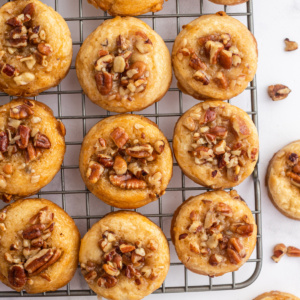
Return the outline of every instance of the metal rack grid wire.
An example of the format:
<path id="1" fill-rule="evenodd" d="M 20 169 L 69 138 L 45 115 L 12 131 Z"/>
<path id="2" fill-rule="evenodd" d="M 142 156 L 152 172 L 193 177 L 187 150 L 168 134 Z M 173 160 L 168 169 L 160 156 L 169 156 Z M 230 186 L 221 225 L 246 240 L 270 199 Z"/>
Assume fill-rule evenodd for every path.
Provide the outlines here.
<path id="1" fill-rule="evenodd" d="M 179 261 L 171 262 L 171 267 L 181 266 L 183 270 L 183 283 L 177 286 L 168 286 L 165 281 L 160 288 L 153 293 L 169 293 L 232 290 L 246 287 L 253 283 L 259 275 L 262 265 L 261 207 L 260 188 L 260 184 L 258 176 L 258 167 L 256 166 L 252 176 L 254 200 L 254 207 L 252 211 L 256 219 L 258 230 L 256 250 L 254 252 L 254 258 L 250 258 L 247 263 L 254 266 L 253 272 L 245 279 L 241 282 L 237 282 L 236 277 L 236 272 L 231 273 L 230 282 L 218 284 L 214 283 L 214 279 L 209 277 L 207 283 L 189 285 L 189 279 L 190 273 Z M 101 119 L 111 115 L 110 111 L 102 114 L 88 114 L 86 110 L 86 101 L 89 101 L 83 93 L 81 89 L 64 90 L 61 83 L 56 88 L 42 93 L 41 95 L 52 95 L 57 97 L 57 115 L 56 117 L 64 121 L 71 120 L 74 122 L 82 121 L 82 127 L 83 137 L 87 132 L 87 121 L 94 120 L 97 122 Z M 61 197 L 60 204 L 69 214 L 66 197 L 70 195 L 83 194 L 85 201 L 81 205 L 85 205 L 86 215 L 74 214 L 70 214 L 74 220 L 86 220 L 86 225 L 85 232 L 91 227 L 91 223 L 97 221 L 106 214 L 92 214 L 90 205 L 91 201 L 91 195 L 87 188 L 71 190 L 66 186 L 66 172 L 69 170 L 78 170 L 78 164 L 68 164 L 64 162 L 59 175 L 60 187 L 59 189 L 50 190 L 44 189 L 38 193 L 38 197 L 51 197 L 51 195 Z M 169 2 L 174 2 L 176 12 L 168 14 L 163 12 L 147 14 L 140 17 L 149 21 L 153 29 L 157 30 L 157 21 L 160 19 L 171 19 L 176 21 L 176 28 L 177 34 L 181 31 L 181 20 L 184 18 L 196 18 L 202 15 L 210 13 L 204 11 L 204 0 L 191 0 L 199 5 L 199 13 L 181 13 L 181 8 L 184 2 L 180 0 L 169 0 Z M 15 297 L 22 296 L 26 297 L 57 296 L 85 296 L 96 295 L 88 288 L 87 284 L 84 288 L 72 288 L 72 281 L 66 287 L 54 292 L 47 292 L 42 294 L 30 295 L 24 292 L 3 291 L 0 285 L 0 298 L 7 297 Z M 170 87 L 169 92 L 176 92 L 178 95 L 179 112 L 167 112 L 166 109 L 160 111 L 160 102 L 154 104 L 154 112 L 147 113 L 137 112 L 155 121 L 159 127 L 161 118 L 180 117 L 184 112 L 184 95 L 175 87 Z M 95 16 L 84 16 L 83 11 L 84 0 L 78 0 L 79 4 L 79 17 L 65 17 L 66 22 L 78 22 L 79 26 L 79 41 L 73 41 L 73 46 L 81 46 L 84 40 L 84 36 L 83 23 L 89 21 L 102 21 L 112 17 L 106 14 Z M 187 183 L 187 178 L 180 170 L 180 184 L 174 187 L 168 187 L 166 192 L 175 192 L 180 195 L 182 202 L 186 200 L 189 193 L 192 192 L 198 193 L 207 191 L 209 189 L 195 185 L 190 187 Z M 62 99 L 63 95 L 80 95 L 81 99 L 81 115 L 67 115 L 63 113 L 62 104 Z M 231 16 L 238 17 L 246 17 L 249 30 L 254 33 L 253 12 L 253 0 L 249 0 L 245 6 L 246 12 L 228 12 L 228 7 L 220 5 L 218 10 L 223 10 Z M 247 112 L 251 117 L 256 126 L 258 125 L 256 79 L 255 77 L 246 90 L 249 92 L 249 100 L 251 109 Z M 158 201 L 158 213 L 142 213 L 150 218 L 156 218 L 159 226 L 166 231 L 164 218 L 171 218 L 173 214 L 164 212 L 163 209 L 163 196 Z M 82 140 L 66 142 L 67 147 L 74 146 L 80 147 Z M 59 0 L 53 0 L 55 10 L 58 10 Z M 164 41 L 168 44 L 172 44 L 175 40 L 165 38 Z M 6 94 L 0 93 L 0 101 L 3 97 L 7 98 Z M 75 69 L 75 65 L 71 65 L 71 70 Z M 174 161 L 174 168 L 179 166 Z M 115 211 L 115 208 L 110 207 L 110 211 Z M 171 247 L 171 238 L 168 239 Z M 168 138 L 171 145 L 172 139 Z M 35 99 L 40 100 L 38 95 Z M 140 208 L 134 211 L 140 211 Z M 99 14 L 98 10 L 95 14 Z"/>

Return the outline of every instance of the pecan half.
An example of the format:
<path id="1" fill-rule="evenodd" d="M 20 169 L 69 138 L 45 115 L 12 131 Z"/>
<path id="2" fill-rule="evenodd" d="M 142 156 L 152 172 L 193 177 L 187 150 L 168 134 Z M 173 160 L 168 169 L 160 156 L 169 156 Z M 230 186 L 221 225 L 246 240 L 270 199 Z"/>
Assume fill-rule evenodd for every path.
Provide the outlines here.
<path id="1" fill-rule="evenodd" d="M 293 51 L 298 49 L 298 43 L 294 41 L 290 41 L 287 37 L 284 41 L 286 46 L 285 49 L 285 51 Z"/>
<path id="2" fill-rule="evenodd" d="M 27 105 L 25 104 L 23 104 L 18 106 L 10 108 L 10 118 L 19 120 L 28 118 L 30 116 L 34 114 L 33 110 Z"/>
<path id="3" fill-rule="evenodd" d="M 129 140 L 129 136 L 128 135 L 122 127 L 117 127 L 111 132 L 110 136 L 113 140 L 115 144 L 116 144 L 118 148 L 122 148 L 127 142 Z"/>
<path id="4" fill-rule="evenodd" d="M 277 264 L 281 259 L 287 252 L 287 247 L 283 244 L 277 244 L 274 248 L 273 252 L 273 256 L 271 257 Z"/>
<path id="5" fill-rule="evenodd" d="M 268 93 L 270 97 L 273 101 L 283 100 L 283 99 L 287 98 L 287 97 L 291 91 L 287 86 L 280 84 L 275 84 L 277 85 L 272 85 L 268 87 Z"/>
<path id="6" fill-rule="evenodd" d="M 37 269 L 33 272 L 31 274 L 32 276 L 36 275 L 40 273 L 46 269 L 50 266 L 52 265 L 61 257 L 62 253 L 59 249 L 51 249 L 49 250 L 53 250 L 53 254 L 51 258 L 48 260 L 44 259 L 47 261 L 41 267 Z M 29 266 L 28 266 L 26 270 L 30 273 L 28 270 Z"/>
<path id="7" fill-rule="evenodd" d="M 42 232 L 45 228 L 46 226 L 43 224 L 34 224 L 23 231 L 22 236 L 25 239 L 31 240 L 41 236 Z"/>
<path id="8" fill-rule="evenodd" d="M 153 147 L 149 144 L 145 144 L 143 145 L 139 145 L 127 148 L 126 150 L 126 154 L 132 157 L 139 158 L 146 158 L 151 156 L 153 152 Z"/>
<path id="9" fill-rule="evenodd" d="M 107 95 L 111 92 L 113 83 L 113 79 L 112 74 L 111 74 L 107 72 L 96 72 L 95 74 L 95 78 L 98 91 L 103 95 Z"/>
<path id="10" fill-rule="evenodd" d="M 8 136 L 6 132 L 2 131 L 1 133 L 0 131 L 0 151 L 2 152 L 6 152 L 8 148 Z"/>
<path id="11" fill-rule="evenodd" d="M 27 279 L 23 265 L 14 265 L 10 267 L 8 271 L 8 280 L 11 285 L 16 288 L 22 288 L 26 283 Z"/>
<path id="12" fill-rule="evenodd" d="M 36 271 L 48 262 L 52 258 L 53 254 L 53 249 L 44 249 L 40 251 L 35 255 L 27 260 L 24 265 L 25 270 L 30 274 L 34 273 Z"/>
<path id="13" fill-rule="evenodd" d="M 20 125 L 18 128 L 17 133 L 20 137 L 20 139 L 16 140 L 16 145 L 21 149 L 26 149 L 28 145 L 30 136 L 31 129 L 28 127 L 24 125 Z"/>
<path id="14" fill-rule="evenodd" d="M 147 183 L 143 180 L 135 178 L 132 178 L 132 176 L 127 174 L 123 175 L 110 175 L 109 178 L 110 181 L 113 185 L 123 189 L 144 189 L 147 187 Z"/>
<path id="15" fill-rule="evenodd" d="M 51 147 L 51 143 L 47 136 L 38 132 L 34 137 L 34 146 L 40 148 L 46 149 L 50 149 Z"/>

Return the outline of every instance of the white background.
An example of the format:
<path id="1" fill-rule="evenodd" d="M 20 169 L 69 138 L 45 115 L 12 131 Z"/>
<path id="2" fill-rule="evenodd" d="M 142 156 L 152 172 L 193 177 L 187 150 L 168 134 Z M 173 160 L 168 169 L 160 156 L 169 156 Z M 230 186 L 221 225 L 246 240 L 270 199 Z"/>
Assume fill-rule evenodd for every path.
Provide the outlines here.
<path id="1" fill-rule="evenodd" d="M 300 0 L 254 0 L 255 35 L 258 42 L 259 54 L 259 65 L 257 74 L 259 119 L 260 149 L 260 157 L 259 170 L 262 192 L 263 243 L 263 266 L 259 278 L 250 286 L 242 290 L 178 294 L 152 295 L 145 298 L 150 300 L 187 299 L 192 300 L 196 299 L 225 300 L 234 300 L 251 299 L 264 292 L 272 290 L 279 290 L 295 294 L 300 297 L 300 258 L 291 258 L 285 257 L 277 264 L 271 260 L 273 246 L 278 243 L 283 243 L 300 247 L 300 223 L 287 218 L 278 212 L 271 203 L 267 195 L 264 180 L 267 166 L 270 159 L 275 152 L 288 143 L 300 138 L 300 49 L 293 52 L 285 52 L 283 40 L 287 37 L 300 43 Z M 274 102 L 267 96 L 267 86 L 276 83 L 284 84 L 290 87 L 292 91 L 288 98 L 282 101 Z M 218 5 L 208 4 L 214 11 L 218 11 Z M 187 0 L 185 5 L 193 5 L 193 0 Z M 84 299 L 79 297 L 66 297 L 63 299 Z M 239 96 L 232 103 L 238 105 Z M 67 0 L 59 0 L 61 5 Z M 89 299 L 96 299 L 96 297 L 89 297 Z M 170 275 L 176 277 L 176 273 Z"/>

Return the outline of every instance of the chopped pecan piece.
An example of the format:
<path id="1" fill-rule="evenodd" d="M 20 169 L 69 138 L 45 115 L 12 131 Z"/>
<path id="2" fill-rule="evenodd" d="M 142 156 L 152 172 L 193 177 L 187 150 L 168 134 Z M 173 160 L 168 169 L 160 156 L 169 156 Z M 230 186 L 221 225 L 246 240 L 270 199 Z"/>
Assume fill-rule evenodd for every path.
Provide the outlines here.
<path id="1" fill-rule="evenodd" d="M 32 142 L 30 141 L 28 144 L 26 151 L 25 158 L 25 162 L 28 163 L 31 161 L 35 160 L 37 157 L 37 153 L 34 147 Z"/>
<path id="2" fill-rule="evenodd" d="M 28 22 L 27 21 L 31 20 L 32 17 L 35 11 L 35 7 L 33 3 L 29 3 L 29 5 L 28 3 L 22 11 L 22 14 L 24 14 L 24 22 Z"/>
<path id="3" fill-rule="evenodd" d="M 243 119 L 236 115 L 233 115 L 231 119 L 232 126 L 238 136 L 242 139 L 246 138 L 247 137 L 251 134 L 250 130 L 246 123 Z"/>
<path id="4" fill-rule="evenodd" d="M 236 233 L 240 234 L 242 236 L 251 236 L 254 230 L 254 225 L 252 224 L 244 224 L 246 225 L 241 225 L 236 228 Z"/>
<path id="5" fill-rule="evenodd" d="M 117 175 L 124 175 L 127 171 L 127 164 L 125 160 L 120 156 L 116 156 L 114 163 L 113 168 L 115 171 Z"/>
<path id="6" fill-rule="evenodd" d="M 268 87 L 268 93 L 270 97 L 273 101 L 283 100 L 283 99 L 287 98 L 287 97 L 291 91 L 287 86 L 280 84 L 275 84 L 277 85 L 272 85 Z"/>
<path id="7" fill-rule="evenodd" d="M 220 53 L 219 58 L 219 62 L 222 67 L 226 69 L 230 69 L 232 66 L 233 61 L 232 57 L 232 53 L 231 52 L 226 50 L 222 50 Z"/>
<path id="8" fill-rule="evenodd" d="M 215 209 L 216 211 L 217 212 L 227 217 L 232 217 L 233 213 L 232 214 L 232 210 L 230 206 L 224 203 L 220 202 L 221 203 L 218 203 Z"/>
<path id="9" fill-rule="evenodd" d="M 184 233 L 184 234 L 179 235 L 179 240 L 185 239 L 188 235 L 188 233 Z"/>
<path id="10" fill-rule="evenodd" d="M 104 171 L 104 167 L 102 165 L 95 162 L 91 162 L 87 171 L 87 173 L 86 175 L 91 183 L 96 183 L 100 178 Z"/>
<path id="11" fill-rule="evenodd" d="M 292 246 L 289 246 L 287 249 L 287 255 L 290 257 L 300 257 L 300 249 L 297 248 Z"/>
<path id="12" fill-rule="evenodd" d="M 200 57 L 199 57 L 195 54 L 194 53 L 191 57 L 189 64 L 189 66 L 193 68 L 193 69 L 197 71 L 200 70 L 204 70 L 204 72 L 207 68 L 206 64 L 205 63 L 201 61 Z"/>
<path id="13" fill-rule="evenodd" d="M 193 131 L 196 129 L 196 125 L 195 122 L 192 117 L 186 117 L 185 119 L 184 117 L 183 124 L 188 130 Z"/>
<path id="14" fill-rule="evenodd" d="M 47 136 L 39 132 L 35 135 L 34 140 L 34 146 L 40 148 L 46 149 L 50 149 L 51 147 L 51 143 Z"/>
<path id="15" fill-rule="evenodd" d="M 161 140 L 159 140 L 155 142 L 154 147 L 155 151 L 159 154 L 160 154 L 164 151 L 165 147 L 165 142 Z"/>
<path id="16" fill-rule="evenodd" d="M 274 248 L 273 256 L 271 257 L 277 264 L 283 256 L 287 253 L 287 247 L 283 244 L 277 244 Z"/>
<path id="17" fill-rule="evenodd" d="M 0 151 L 2 152 L 6 152 L 8 148 L 8 136 L 6 132 L 2 131 L 1 133 L 0 131 Z"/>
<path id="18" fill-rule="evenodd" d="M 219 55 L 222 50 L 224 49 L 224 45 L 219 42 L 209 41 L 207 43 L 206 41 L 205 48 L 208 53 L 209 53 L 210 59 L 210 64 L 217 64 Z"/>
<path id="19" fill-rule="evenodd" d="M 24 265 L 26 271 L 30 274 L 34 273 L 36 271 L 48 262 L 52 258 L 53 254 L 53 250 L 51 249 L 44 249 L 40 251 L 37 254 L 32 257 L 28 259 Z"/>
<path id="20" fill-rule="evenodd" d="M 151 41 L 148 37 L 144 32 L 139 31 L 135 33 L 137 37 L 136 45 L 135 45 L 137 49 L 141 54 L 145 54 L 151 52 L 153 48 L 153 45 Z"/>
<path id="21" fill-rule="evenodd" d="M 52 256 L 49 260 L 47 259 L 45 259 L 46 263 L 44 263 L 41 267 L 37 269 L 31 274 L 32 276 L 36 275 L 40 273 L 46 269 L 50 266 L 52 265 L 61 257 L 62 253 L 59 249 L 49 249 L 53 251 L 53 255 Z M 28 267 L 30 270 L 30 266 L 28 265 L 26 270 L 30 273 L 28 270 Z M 34 263 L 35 262 L 31 263 L 34 264 Z M 31 266 L 34 267 L 34 266 L 35 265 Z"/>
<path id="22" fill-rule="evenodd" d="M 219 264 L 223 261 L 223 256 L 216 254 L 212 254 L 209 259 L 209 264 L 213 266 L 217 266 Z"/>
<path id="23" fill-rule="evenodd" d="M 238 238 L 230 238 L 229 241 L 229 247 L 231 247 L 241 256 L 239 257 L 244 257 L 246 254 L 243 246 L 240 242 Z"/>
<path id="24" fill-rule="evenodd" d="M 144 62 L 140 61 L 138 61 L 134 63 L 130 66 L 129 70 L 135 70 L 138 72 L 132 75 L 134 76 L 128 76 L 128 73 L 127 76 L 129 77 L 133 79 L 134 80 L 136 80 L 143 76 L 146 71 L 147 66 Z"/>
<path id="25" fill-rule="evenodd" d="M 28 145 L 30 136 L 31 129 L 28 127 L 24 125 L 20 125 L 18 128 L 17 133 L 20 137 L 20 139 L 16 140 L 16 145 L 21 149 L 26 149 Z"/>
<path id="26" fill-rule="evenodd" d="M 203 71 L 199 70 L 197 72 L 193 74 L 193 78 L 197 81 L 199 81 L 203 83 L 203 85 L 207 85 L 211 82 L 210 81 L 209 79 Z"/>
<path id="27" fill-rule="evenodd" d="M 132 157 L 139 158 L 146 158 L 151 156 L 153 151 L 153 147 L 149 144 L 145 144 L 143 145 L 139 145 L 127 148 L 126 150 L 126 154 Z"/>
<path id="28" fill-rule="evenodd" d="M 218 137 L 222 138 L 226 138 L 228 131 L 226 127 L 222 126 L 217 126 L 210 128 L 209 133 L 217 136 Z"/>
<path id="29" fill-rule="evenodd" d="M 96 72 L 95 74 L 95 78 L 98 91 L 103 95 L 107 95 L 111 92 L 112 88 L 113 82 L 112 74 L 111 74 L 107 72 Z"/>
<path id="30" fill-rule="evenodd" d="M 215 120 L 217 115 L 215 109 L 213 108 L 208 108 L 205 112 L 204 118 L 204 122 L 202 123 L 206 124 Z"/>
<path id="31" fill-rule="evenodd" d="M 288 159 L 288 165 L 292 167 L 298 164 L 299 159 L 297 154 L 295 153 L 290 153 L 287 155 Z"/>
<path id="32" fill-rule="evenodd" d="M 224 74 L 223 72 L 218 72 L 216 75 L 216 77 L 214 79 L 217 84 L 222 88 L 224 89 L 228 88 L 228 83 L 227 79 Z"/>
<path id="33" fill-rule="evenodd" d="M 116 285 L 118 281 L 115 277 L 105 274 L 106 275 L 104 275 L 99 278 L 97 282 L 98 286 L 107 288 L 111 288 L 115 286 Z"/>
<path id="34" fill-rule="evenodd" d="M 240 256 L 239 255 L 235 250 L 228 248 L 227 251 L 228 258 L 231 263 L 236 265 L 240 263 L 242 261 Z"/>
<path id="35" fill-rule="evenodd" d="M 11 285 L 16 288 L 22 288 L 26 283 L 27 279 L 25 271 L 23 265 L 13 265 L 12 267 L 11 265 L 8 271 L 8 280 Z"/>
<path id="36" fill-rule="evenodd" d="M 13 17 L 9 19 L 6 22 L 6 24 L 11 26 L 14 27 L 19 27 L 23 26 L 23 23 L 21 19 L 17 17 Z"/>
<path id="37" fill-rule="evenodd" d="M 299 175 L 289 171 L 285 174 L 288 175 L 286 176 L 290 178 L 292 183 L 300 184 L 300 177 Z"/>
<path id="38" fill-rule="evenodd" d="M 39 43 L 41 44 L 38 44 L 37 48 L 39 52 L 43 55 L 49 56 L 53 51 L 53 50 L 50 44 L 43 43 Z"/>
<path id="39" fill-rule="evenodd" d="M 128 135 L 122 127 L 117 127 L 111 132 L 110 136 L 113 140 L 115 144 L 116 144 L 118 148 L 122 148 L 127 142 L 129 140 L 129 136 Z"/>
<path id="40" fill-rule="evenodd" d="M 84 277 L 87 282 L 91 282 L 97 278 L 97 272 L 93 270 L 93 271 L 88 272 Z"/>
<path id="41" fill-rule="evenodd" d="M 7 64 L 6 63 L 2 69 L 2 73 L 3 73 L 9 77 L 10 77 L 14 76 L 15 72 L 15 68 L 11 65 Z"/>
<path id="42" fill-rule="evenodd" d="M 293 51 L 298 49 L 298 43 L 294 41 L 290 41 L 287 37 L 284 41 L 286 46 L 285 49 L 285 51 Z"/>
<path id="43" fill-rule="evenodd" d="M 114 266 L 112 263 L 108 262 L 109 263 L 105 264 L 102 266 L 105 272 L 109 275 L 114 276 L 118 276 L 120 273 L 120 271 L 115 267 Z"/>
<path id="44" fill-rule="evenodd" d="M 34 114 L 33 110 L 27 105 L 25 104 L 23 104 L 18 106 L 10 108 L 10 118 L 19 120 L 28 118 L 30 116 Z"/>
<path id="45" fill-rule="evenodd" d="M 113 158 L 111 156 L 103 154 L 99 154 L 97 155 L 98 161 L 99 163 L 103 165 L 103 166 L 107 168 L 111 168 L 114 164 Z"/>
<path id="46" fill-rule="evenodd" d="M 109 178 L 110 182 L 115 186 L 119 187 L 122 189 L 144 189 L 147 187 L 147 183 L 143 180 L 135 178 L 132 178 L 132 176 L 127 174 L 123 175 L 110 175 Z"/>

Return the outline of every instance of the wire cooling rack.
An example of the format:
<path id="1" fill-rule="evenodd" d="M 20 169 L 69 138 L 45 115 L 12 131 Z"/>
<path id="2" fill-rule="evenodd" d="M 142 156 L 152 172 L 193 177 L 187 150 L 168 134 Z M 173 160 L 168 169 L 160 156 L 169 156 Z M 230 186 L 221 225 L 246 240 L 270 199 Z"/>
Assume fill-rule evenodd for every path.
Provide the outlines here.
<path id="1" fill-rule="evenodd" d="M 73 41 L 74 55 L 71 69 L 67 77 L 58 86 L 43 93 L 34 99 L 44 102 L 52 108 L 57 118 L 63 120 L 67 130 L 66 140 L 67 150 L 61 170 L 50 184 L 41 190 L 37 196 L 51 200 L 59 205 L 72 216 L 83 236 L 91 226 L 107 213 L 118 209 L 108 206 L 97 199 L 88 191 L 81 180 L 78 165 L 79 152 L 83 138 L 89 129 L 100 120 L 113 114 L 103 110 L 95 105 L 83 94 L 75 73 L 75 58 L 80 46 L 89 33 L 102 23 L 104 19 L 111 18 L 105 13 L 96 9 L 84 0 L 44 0 L 43 2 L 51 6 L 65 18 L 71 30 Z M 144 214 L 162 228 L 169 241 L 171 254 L 171 264 L 169 273 L 164 283 L 155 293 L 170 293 L 227 290 L 231 290 L 243 288 L 253 283 L 259 275 L 262 263 L 261 222 L 261 211 L 260 186 L 257 166 L 252 176 L 243 182 L 237 189 L 249 206 L 255 216 L 258 227 L 257 246 L 250 259 L 239 271 L 227 274 L 217 278 L 212 278 L 191 273 L 179 262 L 170 238 L 170 225 L 174 210 L 189 197 L 207 191 L 207 189 L 199 186 L 188 179 L 180 170 L 177 163 L 174 163 L 174 175 L 167 189 L 167 193 L 158 200 L 136 211 Z M 162 11 L 154 14 L 150 13 L 139 17 L 162 36 L 170 51 L 176 35 L 180 32 L 182 25 L 186 24 L 200 15 L 213 13 L 222 10 L 242 21 L 253 34 L 253 5 L 251 0 L 245 4 L 229 7 L 212 4 L 206 0 L 169 0 Z M 156 122 L 163 131 L 172 146 L 172 135 L 175 122 L 186 110 L 199 102 L 181 93 L 176 86 L 176 79 L 172 85 L 164 99 L 141 112 L 137 112 Z M 70 283 L 58 291 L 33 295 L 29 297 L 54 296 L 84 296 L 95 295 L 88 287 L 79 269 Z M 258 126 L 256 77 L 241 95 L 229 102 L 244 109 Z M 0 284 L 0 297 L 7 297 L 30 296 L 27 294 L 14 292 L 5 286 Z M 0 92 L 0 105 L 6 103 L 13 98 Z M 4 4 L 7 0 L 0 0 L 0 5 Z"/>

